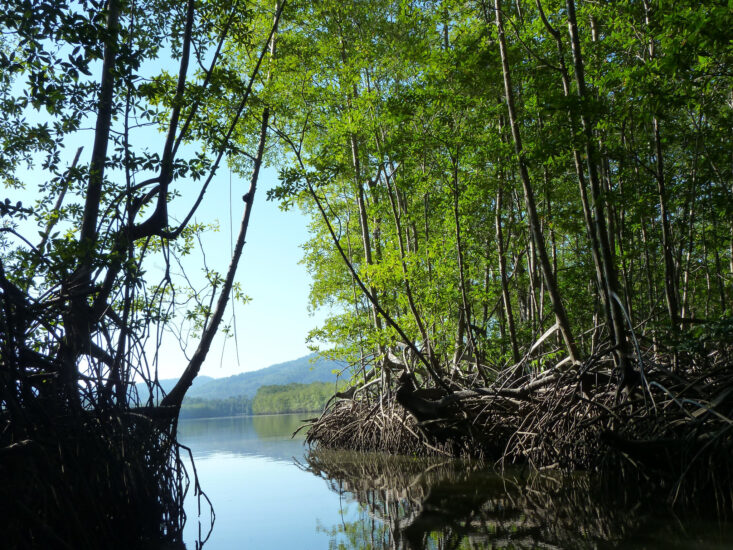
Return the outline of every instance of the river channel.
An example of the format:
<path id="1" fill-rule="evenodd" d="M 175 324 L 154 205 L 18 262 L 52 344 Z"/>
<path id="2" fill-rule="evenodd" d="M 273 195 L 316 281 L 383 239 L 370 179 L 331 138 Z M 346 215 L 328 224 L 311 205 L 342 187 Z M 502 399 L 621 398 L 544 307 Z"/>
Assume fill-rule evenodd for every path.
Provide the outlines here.
<path id="1" fill-rule="evenodd" d="M 344 452 L 313 452 L 304 446 L 302 434 L 291 437 L 304 415 L 277 415 L 182 421 L 178 429 L 181 442 L 192 450 L 200 483 L 215 509 L 214 526 L 209 535 L 211 522 L 208 504 L 195 496 L 191 490 L 186 502 L 187 521 L 184 537 L 188 549 L 195 550 L 205 538 L 204 550 L 243 549 L 398 549 L 555 548 L 714 549 L 733 548 L 733 524 L 672 514 L 662 502 L 617 496 L 612 499 L 592 494 L 588 476 L 560 479 L 550 475 L 528 477 L 518 470 L 499 476 L 488 466 L 449 460 L 433 460 Z"/>

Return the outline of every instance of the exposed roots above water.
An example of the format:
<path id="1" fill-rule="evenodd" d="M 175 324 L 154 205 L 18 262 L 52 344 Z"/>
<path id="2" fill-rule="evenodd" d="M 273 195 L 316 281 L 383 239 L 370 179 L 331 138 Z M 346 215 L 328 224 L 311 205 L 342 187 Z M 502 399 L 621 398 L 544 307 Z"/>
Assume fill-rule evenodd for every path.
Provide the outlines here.
<path id="1" fill-rule="evenodd" d="M 407 370 L 388 394 L 337 401 L 311 423 L 306 442 L 321 448 L 341 448 L 418 455 L 444 455 L 529 464 L 537 470 L 588 470 L 600 472 L 604 479 L 648 480 L 664 486 L 672 502 L 699 500 L 700 494 L 713 495 L 718 509 L 730 512 L 733 501 L 733 381 L 733 362 L 730 348 L 724 346 L 714 352 L 677 361 L 655 362 L 650 355 L 637 358 L 638 380 L 620 385 L 614 374 L 611 352 L 598 354 L 574 369 L 553 368 L 540 373 L 526 374 L 523 363 L 502 372 L 492 384 L 480 387 L 454 379 L 450 393 L 432 388 L 419 388 Z"/>
<path id="2" fill-rule="evenodd" d="M 32 413 L 46 413 L 37 409 L 25 409 L 26 430 L 19 422 L 9 423 L 5 415 L 0 415 L 2 430 L 0 435 L 0 511 L 5 525 L 4 548 L 183 548 L 181 538 L 184 521 L 183 501 L 189 484 L 189 479 L 180 458 L 179 446 L 169 432 L 142 415 L 116 409 L 71 412 L 62 411 L 31 418 Z"/>
<path id="3" fill-rule="evenodd" d="M 433 445 L 423 433 L 414 417 L 392 399 L 386 399 L 382 402 L 370 403 L 365 400 L 339 400 L 311 426 L 306 437 L 306 443 L 316 443 L 323 448 L 369 451 L 381 450 L 396 454 L 412 455 L 416 454 L 421 455 L 434 453 L 447 455 L 451 454 L 444 444 Z"/>

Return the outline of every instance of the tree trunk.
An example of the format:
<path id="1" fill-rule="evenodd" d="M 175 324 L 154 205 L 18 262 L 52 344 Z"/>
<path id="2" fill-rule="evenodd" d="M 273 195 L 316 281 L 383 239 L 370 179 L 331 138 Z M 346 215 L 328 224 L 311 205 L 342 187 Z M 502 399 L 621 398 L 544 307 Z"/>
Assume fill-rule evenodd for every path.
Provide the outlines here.
<path id="1" fill-rule="evenodd" d="M 454 357 L 454 365 L 457 365 L 457 361 L 463 353 L 463 336 L 460 329 L 462 323 L 467 336 L 470 351 L 475 361 L 476 357 L 476 347 L 471 326 L 471 312 L 468 297 L 469 287 L 468 289 L 469 282 L 465 275 L 464 255 L 462 246 L 460 218 L 459 215 L 458 160 L 453 158 L 453 205 L 454 225 L 456 237 L 456 250 L 459 274 L 459 283 L 461 295 L 461 311 L 460 316 L 464 323 L 459 322 L 459 330 Z"/>
<path id="2" fill-rule="evenodd" d="M 503 195 L 502 182 L 503 178 L 500 175 L 496 198 L 495 215 L 495 221 L 498 257 L 501 282 L 503 305 L 507 323 L 512 351 L 512 357 L 515 364 L 521 360 L 517 339 L 513 315 L 510 295 L 509 294 L 506 270 L 506 264 L 503 240 L 501 219 L 502 203 Z"/>
<path id="3" fill-rule="evenodd" d="M 591 122 L 585 109 L 581 109 L 581 122 L 584 135 L 586 159 L 593 203 L 594 221 L 594 227 L 598 241 L 602 267 L 606 286 L 605 291 L 609 305 L 615 343 L 619 350 L 618 362 L 624 376 L 630 375 L 630 367 L 626 359 L 628 345 L 619 295 L 618 275 L 613 259 L 605 217 L 604 204 L 598 173 L 597 158 L 592 131 Z M 587 97 L 584 67 L 577 26 L 574 0 L 566 0 L 566 7 L 574 66 L 577 94 L 582 103 Z"/>
<path id="4" fill-rule="evenodd" d="M 496 22 L 504 82 L 505 96 L 516 154 L 520 172 L 528 215 L 531 235 L 537 251 L 541 268 L 556 318 L 566 347 L 572 361 L 577 362 L 579 358 L 577 347 L 571 331 L 567 315 L 562 302 L 546 249 L 535 204 L 534 194 L 524 156 L 520 131 L 516 116 L 511 78 L 509 67 L 501 10 L 501 0 L 495 0 Z"/>
<path id="5" fill-rule="evenodd" d="M 372 266 L 374 262 L 373 263 L 371 240 L 363 188 L 361 178 L 358 145 L 356 141 L 356 137 L 352 134 L 350 137 L 350 143 L 352 154 L 352 164 L 355 172 L 355 186 L 357 206 L 359 217 L 364 257 L 367 266 Z M 375 328 L 379 331 L 382 327 L 380 318 L 377 309 L 377 304 L 372 304 L 372 317 Z M 370 292 L 378 302 L 378 295 L 375 287 L 370 284 Z"/>
<path id="6" fill-rule="evenodd" d="M 656 161 L 656 177 L 662 227 L 662 240 L 665 274 L 665 298 L 669 316 L 674 331 L 679 326 L 679 314 L 676 285 L 676 273 L 673 256 L 673 247 L 671 239 L 671 231 L 667 201 L 667 193 L 664 173 L 663 154 L 661 142 L 659 120 L 654 116 L 653 121 L 654 140 Z"/>
<path id="7" fill-rule="evenodd" d="M 92 330 L 92 322 L 88 302 L 88 293 L 91 293 L 91 264 L 98 237 L 97 226 L 112 118 L 118 43 L 120 0 L 110 0 L 107 15 L 107 25 L 108 36 L 104 46 L 104 54 L 96 123 L 86 196 L 79 239 L 79 249 L 80 253 L 76 269 L 64 284 L 64 291 L 71 294 L 68 311 L 64 315 L 64 323 L 65 331 L 59 351 L 60 375 L 58 381 L 61 390 L 72 404 L 79 406 L 78 377 L 77 361 L 89 340 Z"/>
<path id="8" fill-rule="evenodd" d="M 406 253 L 401 221 L 400 209 L 398 207 L 398 201 L 399 191 L 395 180 L 394 185 L 394 189 L 391 181 L 393 176 L 389 175 L 385 170 L 384 175 L 388 190 L 389 199 L 395 225 L 395 231 L 398 238 L 398 243 L 400 255 L 400 262 L 408 305 L 424 343 L 427 352 L 428 358 L 432 365 L 436 366 L 436 363 L 433 352 L 433 346 L 414 300 L 410 279 L 405 259 Z"/>
<path id="9" fill-rule="evenodd" d="M 217 332 L 227 306 L 234 282 L 236 272 L 243 250 L 255 195 L 266 142 L 270 115 L 269 107 L 265 107 L 262 112 L 260 132 L 257 150 L 253 165 L 249 189 L 246 195 L 244 210 L 239 233 L 237 237 L 231 259 L 213 314 L 202 335 L 196 350 L 193 355 L 183 374 L 179 379 L 174 387 L 161 402 L 162 407 L 172 407 L 177 413 L 180 409 L 185 394 L 198 374 Z M 281 0 L 277 0 L 269 48 L 270 57 L 274 59 L 276 51 L 276 33 L 283 6 Z M 268 70 L 266 82 L 271 81 L 271 74 Z"/>

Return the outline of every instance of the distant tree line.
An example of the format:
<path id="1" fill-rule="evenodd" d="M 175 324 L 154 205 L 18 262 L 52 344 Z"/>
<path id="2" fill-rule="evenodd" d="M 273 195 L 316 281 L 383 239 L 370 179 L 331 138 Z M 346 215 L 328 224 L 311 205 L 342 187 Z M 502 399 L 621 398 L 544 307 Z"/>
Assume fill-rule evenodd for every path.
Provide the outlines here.
<path id="1" fill-rule="evenodd" d="M 259 389 L 252 402 L 252 414 L 265 414 L 321 411 L 330 397 L 332 397 L 336 388 L 333 383 L 315 382 L 310 384 L 303 384 L 295 383 L 284 385 L 263 386 Z"/>
<path id="2" fill-rule="evenodd" d="M 336 389 L 334 383 L 318 382 L 308 384 L 293 383 L 285 385 L 268 385 L 260 387 L 253 399 L 249 399 L 245 396 L 235 396 L 222 399 L 187 398 L 184 400 L 179 417 L 183 419 L 226 417 L 254 414 L 270 414 L 321 411 Z"/>
<path id="3" fill-rule="evenodd" d="M 221 399 L 185 398 L 179 416 L 180 419 L 191 418 L 209 418 L 247 415 L 252 413 L 252 401 L 248 398 L 244 396 L 237 396 Z"/>

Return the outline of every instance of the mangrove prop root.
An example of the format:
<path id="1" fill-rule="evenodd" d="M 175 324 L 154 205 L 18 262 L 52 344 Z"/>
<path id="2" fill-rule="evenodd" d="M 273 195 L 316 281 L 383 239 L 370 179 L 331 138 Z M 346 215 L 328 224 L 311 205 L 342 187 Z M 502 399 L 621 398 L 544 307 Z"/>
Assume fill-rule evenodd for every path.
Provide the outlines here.
<path id="1" fill-rule="evenodd" d="M 25 410 L 25 430 L 17 423 L 4 422 L 1 441 L 7 443 L 0 448 L 0 514 L 3 518 L 3 548 L 159 548 L 163 542 L 170 548 L 182 547 L 182 529 L 185 519 L 183 501 L 189 485 L 189 479 L 180 457 L 179 446 L 168 430 L 147 418 L 121 410 L 43 411 L 37 406 Z M 14 437 L 14 432 L 22 432 L 23 437 Z M 33 418 L 34 413 L 44 418 Z"/>
<path id="2" fill-rule="evenodd" d="M 733 505 L 733 357 L 731 346 L 724 345 L 710 353 L 677 357 L 677 369 L 671 369 L 674 362 L 649 353 L 636 359 L 644 362 L 644 377 L 621 393 L 610 352 L 597 355 L 572 370 L 553 369 L 531 374 L 524 364 L 503 372 L 487 387 L 455 384 L 452 393 L 434 392 L 431 399 L 419 397 L 428 390 L 406 387 L 402 376 L 395 391 L 373 397 L 335 401 L 319 418 L 311 420 L 306 442 L 321 449 L 345 449 L 413 455 L 439 455 L 528 464 L 538 470 L 557 469 L 563 471 L 584 470 L 597 471 L 607 478 L 652 479 L 666 485 L 671 502 L 693 501 L 702 493 L 709 494 L 730 510 Z"/>

